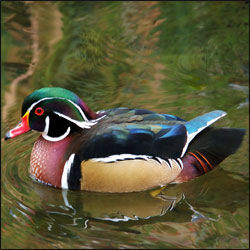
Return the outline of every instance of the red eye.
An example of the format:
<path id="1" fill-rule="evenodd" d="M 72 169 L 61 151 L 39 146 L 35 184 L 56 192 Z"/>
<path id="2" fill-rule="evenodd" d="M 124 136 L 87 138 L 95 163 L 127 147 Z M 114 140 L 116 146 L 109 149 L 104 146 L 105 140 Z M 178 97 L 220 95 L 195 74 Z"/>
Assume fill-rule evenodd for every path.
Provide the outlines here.
<path id="1" fill-rule="evenodd" d="M 37 107 L 35 110 L 35 114 L 39 116 L 40 116 L 44 113 L 44 109 L 40 107 Z"/>

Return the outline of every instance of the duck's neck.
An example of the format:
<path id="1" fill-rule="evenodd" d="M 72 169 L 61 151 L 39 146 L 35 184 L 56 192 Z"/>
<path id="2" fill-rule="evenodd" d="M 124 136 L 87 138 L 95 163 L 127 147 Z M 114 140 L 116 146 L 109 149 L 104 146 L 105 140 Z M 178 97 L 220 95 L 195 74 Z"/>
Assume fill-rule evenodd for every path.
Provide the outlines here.
<path id="1" fill-rule="evenodd" d="M 64 165 L 67 159 L 67 150 L 72 141 L 73 137 L 69 136 L 60 141 L 54 142 L 45 140 L 42 136 L 39 136 L 33 147 L 30 160 L 30 174 L 38 180 L 48 184 L 56 187 L 61 188 L 61 181 Z"/>

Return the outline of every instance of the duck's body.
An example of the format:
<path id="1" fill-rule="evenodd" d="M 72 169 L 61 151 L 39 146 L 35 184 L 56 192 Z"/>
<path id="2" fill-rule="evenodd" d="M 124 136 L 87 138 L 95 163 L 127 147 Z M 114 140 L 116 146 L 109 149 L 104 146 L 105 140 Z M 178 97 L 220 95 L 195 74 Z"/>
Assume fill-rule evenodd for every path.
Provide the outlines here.
<path id="1" fill-rule="evenodd" d="M 33 129 L 43 132 L 35 143 L 31 154 L 30 169 L 31 176 L 42 182 L 59 188 L 74 189 L 103 192 L 128 192 L 145 190 L 175 182 L 180 183 L 197 177 L 211 170 L 230 154 L 234 153 L 241 143 L 244 133 L 243 129 L 229 129 L 223 128 L 217 129 L 208 127 L 213 123 L 225 115 L 225 112 L 217 110 L 195 118 L 188 122 L 176 116 L 165 114 L 157 114 L 151 111 L 140 109 L 117 108 L 103 111 L 96 113 L 92 111 L 75 95 L 71 92 L 60 88 L 45 88 L 36 91 L 26 98 L 22 108 L 22 124 L 6 133 L 6 139 L 11 138 Z"/>

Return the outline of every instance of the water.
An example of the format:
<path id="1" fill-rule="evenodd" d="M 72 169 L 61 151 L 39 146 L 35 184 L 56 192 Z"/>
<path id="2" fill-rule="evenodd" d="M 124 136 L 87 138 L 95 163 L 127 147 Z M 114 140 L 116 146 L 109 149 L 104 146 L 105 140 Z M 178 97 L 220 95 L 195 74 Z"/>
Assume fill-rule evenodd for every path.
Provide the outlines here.
<path id="1" fill-rule="evenodd" d="M 60 86 L 75 91 L 94 110 L 116 107 L 133 107 L 150 109 L 158 112 L 174 114 L 188 120 L 200 114 L 216 109 L 223 109 L 228 115 L 216 123 L 216 126 L 247 128 L 247 133 L 239 150 L 220 164 L 215 170 L 190 182 L 177 185 L 170 185 L 163 189 L 129 194 L 105 194 L 89 192 L 61 191 L 33 181 L 28 175 L 30 151 L 39 133 L 32 132 L 2 143 L 1 171 L 1 215 L 2 248 L 249 248 L 249 184 L 248 129 L 249 125 L 248 84 L 249 78 L 248 61 L 248 5 L 243 2 L 136 2 L 60 2 L 54 4 L 50 2 L 2 2 L 2 124 L 1 137 L 20 120 L 20 108 L 23 98 L 37 88 L 48 86 Z"/>

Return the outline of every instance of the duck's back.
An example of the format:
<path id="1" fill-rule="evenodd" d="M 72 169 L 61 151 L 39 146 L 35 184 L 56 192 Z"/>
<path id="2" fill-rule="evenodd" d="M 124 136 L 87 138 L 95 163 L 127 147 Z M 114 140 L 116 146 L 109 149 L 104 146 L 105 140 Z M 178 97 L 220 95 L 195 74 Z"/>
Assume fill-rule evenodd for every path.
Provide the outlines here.
<path id="1" fill-rule="evenodd" d="M 184 125 L 186 121 L 176 116 L 165 114 L 159 114 L 143 109 L 137 109 L 117 108 L 101 112 L 106 116 L 98 122 L 98 124 L 89 131 L 87 131 L 87 140 L 85 140 L 81 153 L 82 160 L 85 160 L 93 158 L 101 158 L 124 154 L 130 154 L 135 156 L 142 155 L 156 157 L 160 157 L 164 159 L 172 159 L 180 157 L 184 146 L 187 140 L 187 131 Z"/>

